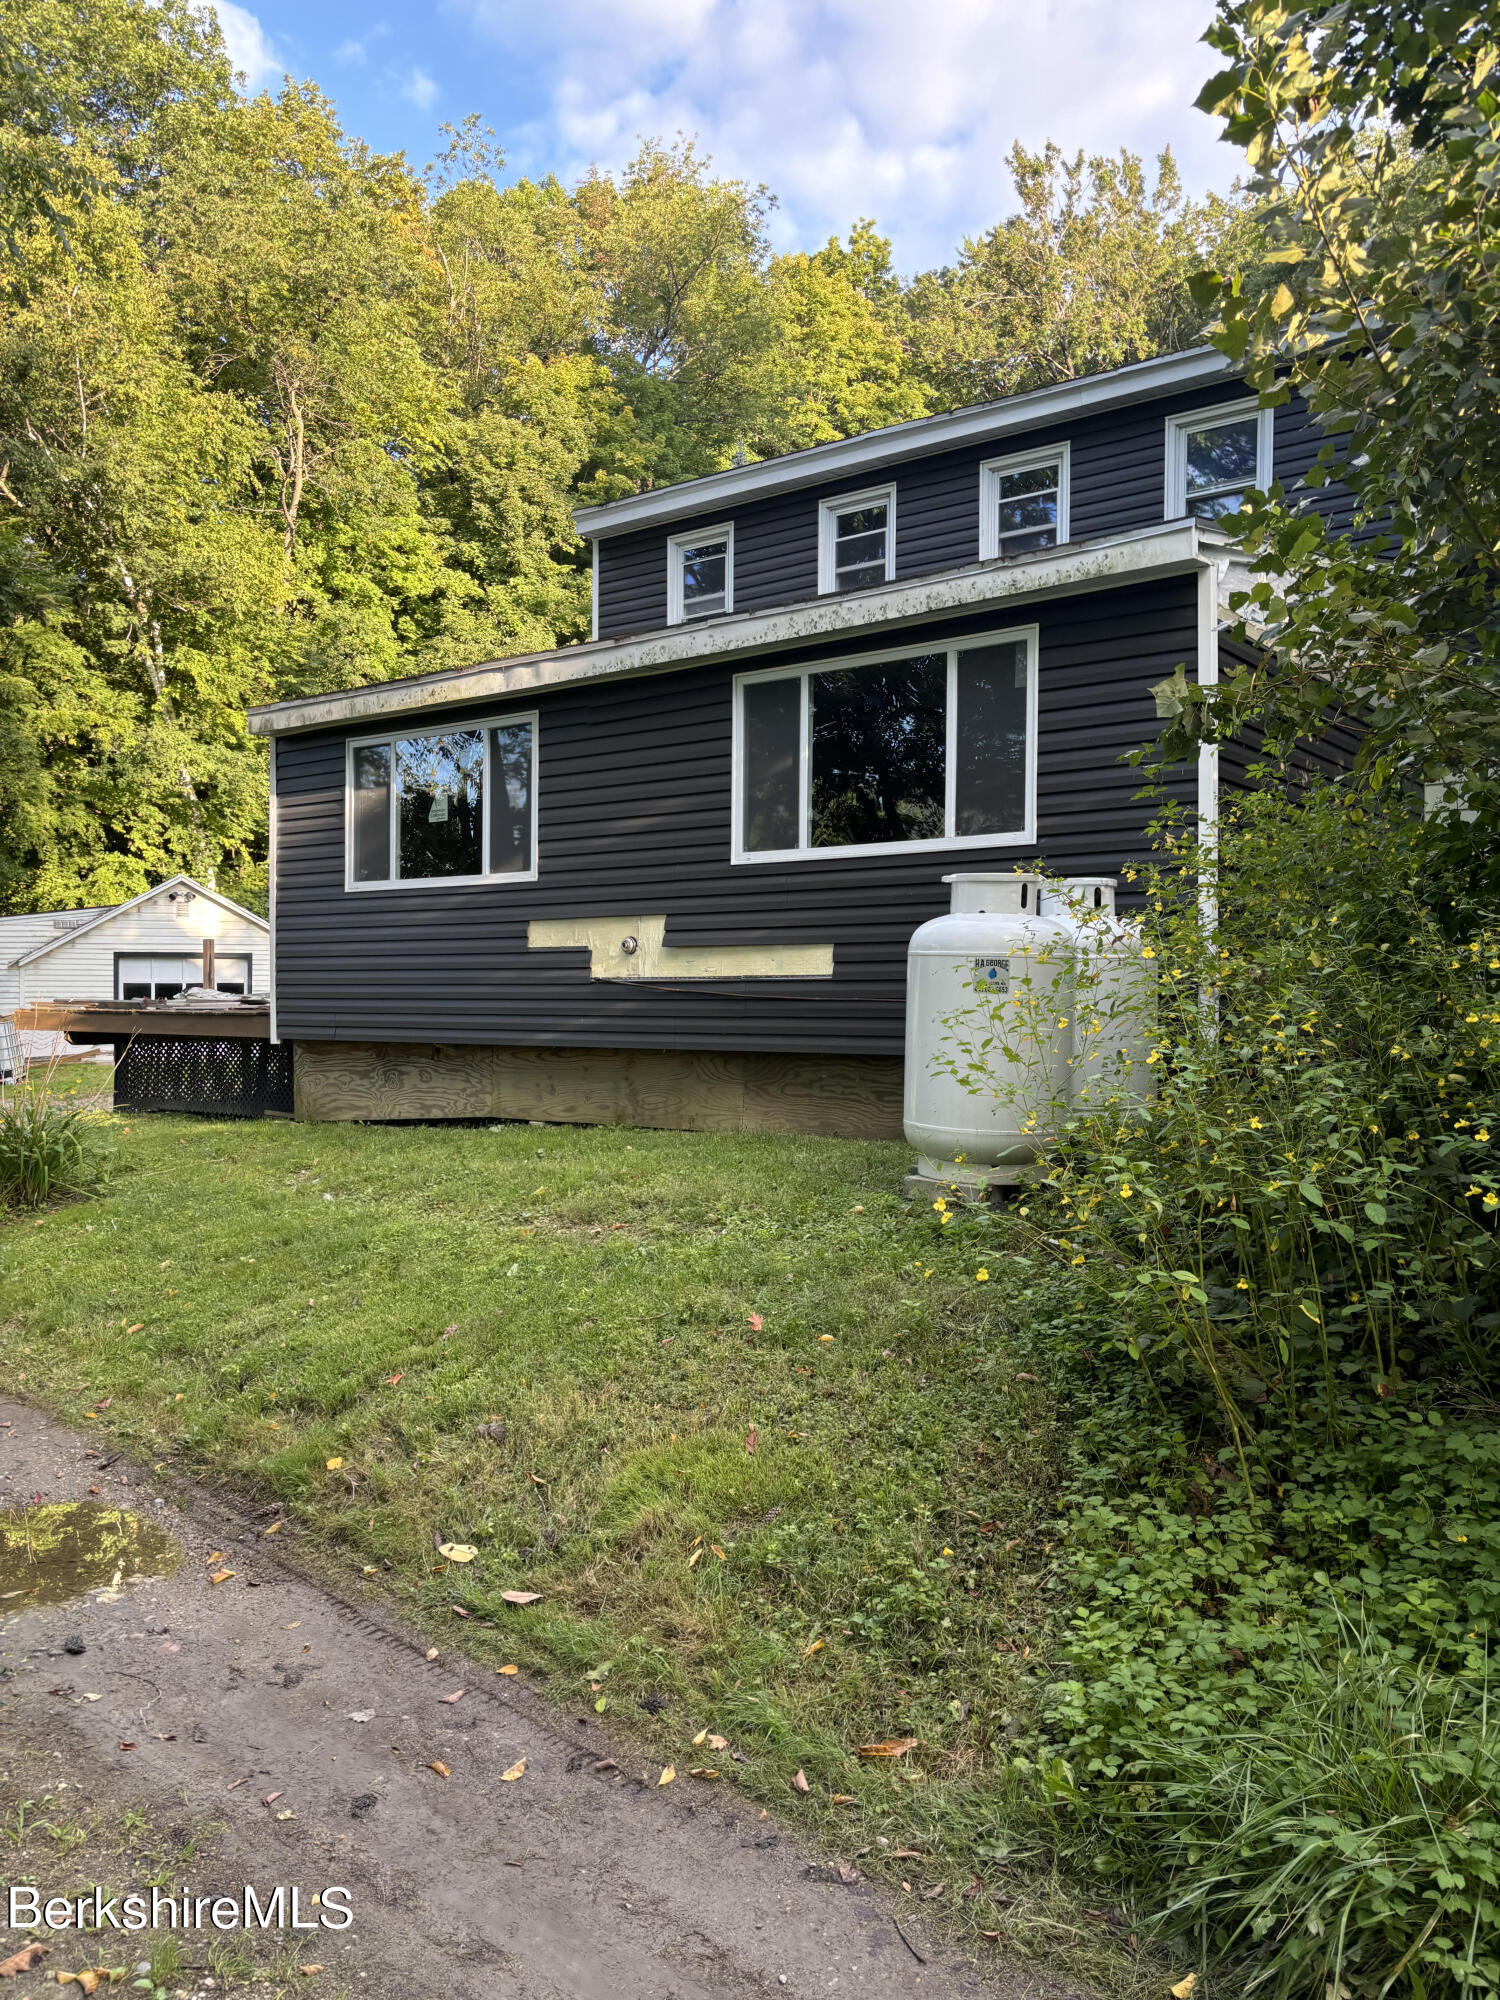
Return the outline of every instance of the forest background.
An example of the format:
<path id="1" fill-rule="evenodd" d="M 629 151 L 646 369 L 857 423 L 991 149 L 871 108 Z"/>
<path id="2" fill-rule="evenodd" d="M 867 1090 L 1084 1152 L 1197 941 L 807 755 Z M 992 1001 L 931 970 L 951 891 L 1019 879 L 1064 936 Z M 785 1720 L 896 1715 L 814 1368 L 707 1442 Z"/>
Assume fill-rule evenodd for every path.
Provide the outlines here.
<path id="1" fill-rule="evenodd" d="M 1199 343 L 1204 315 L 1188 293 L 1193 271 L 1254 267 L 1259 230 L 1248 198 L 1187 198 L 1171 158 L 1067 156 L 1015 146 L 1005 162 L 1015 206 L 942 268 L 901 277 L 871 220 L 812 254 L 771 254 L 768 189 L 718 177 L 692 139 L 646 140 L 623 174 L 505 182 L 503 151 L 476 113 L 422 170 L 342 132 L 334 105 L 310 82 L 249 98 L 239 93 L 211 10 L 169 0 L 0 0 L 0 911 L 111 904 L 180 869 L 264 908 L 267 805 L 266 755 L 244 727 L 247 705 L 565 644 L 588 636 L 590 577 L 570 508 Z"/>

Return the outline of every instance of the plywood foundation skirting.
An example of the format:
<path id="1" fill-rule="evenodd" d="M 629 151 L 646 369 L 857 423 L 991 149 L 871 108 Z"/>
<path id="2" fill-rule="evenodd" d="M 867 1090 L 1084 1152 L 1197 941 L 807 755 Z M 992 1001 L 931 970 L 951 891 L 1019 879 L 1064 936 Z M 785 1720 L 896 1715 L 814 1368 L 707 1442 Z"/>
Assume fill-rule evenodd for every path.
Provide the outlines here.
<path id="1" fill-rule="evenodd" d="M 902 1063 L 897 1059 L 702 1052 L 298 1042 L 295 1046 L 295 1116 L 306 1121 L 412 1121 L 475 1118 L 522 1119 L 707 1131 L 756 1131 L 880 1139 L 901 1138 Z"/>

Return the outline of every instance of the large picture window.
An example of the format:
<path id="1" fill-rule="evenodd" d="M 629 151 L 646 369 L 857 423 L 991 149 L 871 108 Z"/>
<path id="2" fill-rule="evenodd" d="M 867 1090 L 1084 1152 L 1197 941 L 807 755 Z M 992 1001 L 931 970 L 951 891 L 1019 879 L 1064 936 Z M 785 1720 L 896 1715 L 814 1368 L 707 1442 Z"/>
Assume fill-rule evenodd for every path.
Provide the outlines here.
<path id="1" fill-rule="evenodd" d="M 810 668 L 776 669 L 740 675 L 735 686 L 735 861 L 784 860 L 845 851 L 897 851 L 915 846 L 1003 844 L 1035 837 L 1036 634 L 1031 629 Z"/>
<path id="2" fill-rule="evenodd" d="M 529 880 L 536 877 L 536 716 L 515 715 L 485 722 L 351 743 L 348 750 L 347 885 L 355 889 L 412 886 L 423 883 Z"/>
<path id="3" fill-rule="evenodd" d="M 1247 491 L 1253 488 L 1264 490 L 1272 479 L 1274 413 L 1249 400 L 1167 419 L 1165 514 L 1170 520 L 1188 515 L 1211 522 L 1236 514 Z"/>

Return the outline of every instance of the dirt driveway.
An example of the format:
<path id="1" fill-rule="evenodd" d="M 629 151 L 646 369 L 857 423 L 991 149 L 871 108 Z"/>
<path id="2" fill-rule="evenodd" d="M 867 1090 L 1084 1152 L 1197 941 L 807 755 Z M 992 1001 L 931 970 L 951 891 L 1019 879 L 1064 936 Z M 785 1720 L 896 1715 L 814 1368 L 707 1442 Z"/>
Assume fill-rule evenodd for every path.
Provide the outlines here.
<path id="1" fill-rule="evenodd" d="M 934 1945 L 910 1906 L 895 1911 L 863 1882 L 808 1854 L 754 1807 L 684 1774 L 668 1787 L 596 1719 L 559 1712 L 523 1684 L 468 1665 L 452 1646 L 429 1660 L 423 1643 L 288 1571 L 256 1527 L 196 1497 L 182 1510 L 123 1460 L 102 1467 L 98 1448 L 26 1407 L 0 1401 L 0 1507 L 82 1500 L 132 1508 L 166 1529 L 184 1557 L 177 1572 L 47 1606 L 0 1599 L 0 1774 L 8 1794 L 48 1781 L 146 1831 L 112 1852 L 52 1859 L 39 1886 L 56 1895 L 102 1879 L 113 1893 L 151 1886 L 131 1865 L 170 1834 L 183 1855 L 164 1878 L 200 1897 L 298 1887 L 304 1923 L 342 1910 L 333 1888 L 347 1889 L 352 1924 L 256 1935 L 259 1991 L 288 1978 L 310 1995 L 429 1996 L 440 2000 L 691 2000 L 754 1995 L 1062 2000 L 1064 1985 L 1021 1965 L 983 1976 Z M 4 1991 L 26 2000 L 57 1970 L 146 1960 L 151 1933 L 90 1947 L 82 1937 L 56 1935 L 49 1959 Z M 213 1929 L 188 1937 L 172 1992 L 223 1990 L 206 1953 Z M 24 1938 L 1 1930 L 0 1960 Z M 29 1882 L 6 1854 L 5 1879 Z"/>

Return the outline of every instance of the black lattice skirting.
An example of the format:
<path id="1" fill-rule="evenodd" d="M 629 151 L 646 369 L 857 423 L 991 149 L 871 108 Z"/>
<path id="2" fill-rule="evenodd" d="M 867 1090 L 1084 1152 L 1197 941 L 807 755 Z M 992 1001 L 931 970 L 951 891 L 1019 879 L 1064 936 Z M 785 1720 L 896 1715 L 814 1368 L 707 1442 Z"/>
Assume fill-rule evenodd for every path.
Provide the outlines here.
<path id="1" fill-rule="evenodd" d="M 253 1118 L 294 1112 L 292 1044 L 275 1044 L 253 1039 L 200 1037 L 178 1039 L 152 1035 L 115 1042 L 114 1106 L 118 1111 L 160 1112 Z"/>

